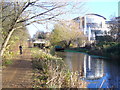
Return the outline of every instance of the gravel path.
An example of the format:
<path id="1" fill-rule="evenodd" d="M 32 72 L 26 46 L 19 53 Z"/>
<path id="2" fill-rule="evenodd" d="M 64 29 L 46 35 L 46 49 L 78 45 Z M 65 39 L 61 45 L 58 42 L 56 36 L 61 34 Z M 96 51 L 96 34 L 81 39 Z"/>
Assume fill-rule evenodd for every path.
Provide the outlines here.
<path id="1" fill-rule="evenodd" d="M 9 66 L 2 71 L 2 88 L 32 88 L 33 84 L 32 75 L 33 77 L 32 69 L 31 56 L 30 51 L 29 49 L 25 49 L 22 55 L 18 56 L 18 58 L 14 60 L 12 65 Z"/>

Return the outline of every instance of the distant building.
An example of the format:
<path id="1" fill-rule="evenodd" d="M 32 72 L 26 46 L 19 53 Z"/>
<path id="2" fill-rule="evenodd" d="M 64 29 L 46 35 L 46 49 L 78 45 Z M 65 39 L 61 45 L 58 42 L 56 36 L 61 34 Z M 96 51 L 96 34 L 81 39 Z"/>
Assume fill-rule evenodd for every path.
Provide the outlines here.
<path id="1" fill-rule="evenodd" d="M 44 39 L 37 39 L 39 40 L 35 40 L 33 43 L 34 47 L 37 47 L 41 48 L 45 47 L 48 41 Z"/>
<path id="2" fill-rule="evenodd" d="M 48 47 L 50 44 L 49 37 L 51 33 L 49 32 L 45 32 L 37 31 L 35 35 L 34 33 L 33 40 L 33 47 L 37 47 L 41 48 Z"/>
<path id="3" fill-rule="evenodd" d="M 92 41 L 91 42 L 96 40 L 95 36 L 96 37 L 97 36 L 101 36 L 106 35 L 107 32 L 108 34 L 109 29 L 107 27 L 106 22 L 106 18 L 100 15 L 91 13 L 92 14 L 87 14 L 81 17 L 76 17 L 78 18 L 72 19 L 76 22 L 79 23 L 79 29 L 82 30 L 88 39 L 88 41 Z"/>
<path id="4" fill-rule="evenodd" d="M 115 18 L 117 22 L 118 28 L 119 30 L 120 28 L 120 16 Z"/>

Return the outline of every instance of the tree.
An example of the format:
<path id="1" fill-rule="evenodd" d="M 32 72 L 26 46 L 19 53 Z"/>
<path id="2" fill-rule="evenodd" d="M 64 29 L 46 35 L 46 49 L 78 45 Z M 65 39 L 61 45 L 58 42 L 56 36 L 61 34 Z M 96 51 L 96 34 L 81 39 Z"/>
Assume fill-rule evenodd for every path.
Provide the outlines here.
<path id="1" fill-rule="evenodd" d="M 69 44 L 73 44 L 77 42 L 77 45 L 79 41 L 80 42 L 81 40 L 81 42 L 85 39 L 84 36 L 83 32 L 80 30 L 78 24 L 73 21 L 65 21 L 63 22 L 59 22 L 59 24 L 56 24 L 53 31 L 51 35 L 51 43 L 54 45 L 61 45 L 66 48 L 67 48 L 71 45 Z"/>
<path id="2" fill-rule="evenodd" d="M 23 47 L 28 47 L 28 44 L 27 39 L 30 37 L 26 28 L 23 23 L 23 27 L 18 29 L 19 30 L 15 30 L 12 35 L 7 45 L 4 53 L 2 57 L 3 62 L 3 66 L 6 62 L 13 60 L 13 58 L 17 56 L 19 53 L 19 48 L 18 48 L 21 44 Z M 25 48 L 22 49 L 24 50 Z M 21 24 L 22 26 L 22 23 Z"/>
<path id="3" fill-rule="evenodd" d="M 108 22 L 109 26 L 108 27 L 110 30 L 110 35 L 114 38 L 116 42 L 119 42 L 120 40 L 120 23 L 119 19 L 120 17 L 114 17 L 111 19 L 112 20 Z"/>
<path id="4" fill-rule="evenodd" d="M 46 39 L 46 33 L 42 31 L 37 31 L 34 35 L 33 39 L 35 40 L 40 39 Z"/>
<path id="5" fill-rule="evenodd" d="M 25 27 L 26 25 L 30 25 L 32 23 L 36 23 L 34 22 L 41 24 L 42 22 L 43 20 L 43 22 L 48 21 L 55 18 L 60 15 L 65 13 L 63 7 L 70 5 L 68 4 L 70 3 L 65 3 L 49 2 L 41 2 L 38 0 L 37 0 L 22 2 L 19 0 L 20 1 L 12 2 L 6 2 L 2 1 L 0 4 L 1 7 L 2 5 L 2 8 L 0 12 L 3 14 L 0 18 L 0 20 L 1 20 L 3 24 L 2 27 L 3 25 L 2 35 L 3 41 L 1 46 L 0 55 L 2 56 L 9 41 L 14 31 L 17 30 L 23 26 L 17 26 L 17 24 L 22 23 L 24 23 Z M 73 10 L 71 8 L 74 8 L 72 7 L 68 9 L 70 9 Z M 75 5 L 73 5 L 74 6 L 75 8 Z M 66 12 L 68 12 L 67 10 Z"/>

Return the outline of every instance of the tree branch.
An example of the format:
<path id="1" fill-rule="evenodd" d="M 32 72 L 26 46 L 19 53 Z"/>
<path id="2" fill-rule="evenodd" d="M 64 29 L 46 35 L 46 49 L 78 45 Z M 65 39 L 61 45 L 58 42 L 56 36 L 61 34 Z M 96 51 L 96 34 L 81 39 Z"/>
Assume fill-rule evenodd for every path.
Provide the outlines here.
<path id="1" fill-rule="evenodd" d="M 61 6 L 55 7 L 46 11 L 39 14 L 31 17 L 27 19 L 21 20 L 16 23 L 19 23 L 24 22 L 32 19 L 41 15 L 45 15 L 44 14 L 49 12 L 53 10 L 58 8 L 63 7 L 63 5 Z"/>

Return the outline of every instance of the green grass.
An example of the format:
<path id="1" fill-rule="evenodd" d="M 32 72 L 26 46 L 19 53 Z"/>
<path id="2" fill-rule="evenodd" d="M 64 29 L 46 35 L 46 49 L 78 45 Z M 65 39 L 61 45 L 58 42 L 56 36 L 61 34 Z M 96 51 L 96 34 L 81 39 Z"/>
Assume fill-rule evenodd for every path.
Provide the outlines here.
<path id="1" fill-rule="evenodd" d="M 5 60 L 3 63 L 3 65 L 6 65 L 4 66 L 12 64 L 14 62 L 11 60 Z"/>

